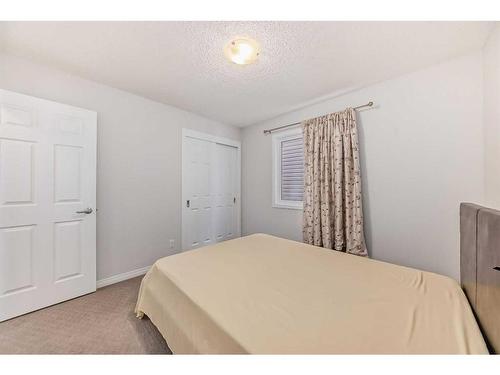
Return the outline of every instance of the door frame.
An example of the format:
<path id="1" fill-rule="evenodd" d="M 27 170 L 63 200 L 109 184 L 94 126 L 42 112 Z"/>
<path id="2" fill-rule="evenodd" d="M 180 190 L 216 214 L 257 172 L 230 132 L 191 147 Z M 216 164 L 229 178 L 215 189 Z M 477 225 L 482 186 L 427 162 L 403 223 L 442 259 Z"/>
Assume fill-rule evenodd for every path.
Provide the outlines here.
<path id="1" fill-rule="evenodd" d="M 181 163 L 182 185 L 181 189 L 182 193 L 181 202 L 181 243 L 180 250 L 185 252 L 185 239 L 187 220 L 185 203 L 188 198 L 186 186 L 186 176 L 185 171 L 188 165 L 187 151 L 185 145 L 185 138 L 193 138 L 233 147 L 237 149 L 237 172 L 236 211 L 236 216 L 237 220 L 236 227 L 236 236 L 241 238 L 241 142 L 236 140 L 217 136 L 202 132 L 186 128 L 182 128 L 182 137 L 181 141 L 182 153 Z"/>

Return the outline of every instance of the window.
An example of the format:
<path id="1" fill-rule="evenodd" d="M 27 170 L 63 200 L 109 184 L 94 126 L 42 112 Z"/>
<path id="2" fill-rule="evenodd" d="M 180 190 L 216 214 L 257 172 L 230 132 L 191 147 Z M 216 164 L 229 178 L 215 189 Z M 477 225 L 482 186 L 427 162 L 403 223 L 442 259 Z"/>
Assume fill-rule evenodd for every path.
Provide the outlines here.
<path id="1" fill-rule="evenodd" d="M 304 176 L 303 141 L 301 128 L 296 128 L 286 131 L 279 132 L 272 135 L 273 151 L 273 207 L 296 209 L 302 209 Z"/>

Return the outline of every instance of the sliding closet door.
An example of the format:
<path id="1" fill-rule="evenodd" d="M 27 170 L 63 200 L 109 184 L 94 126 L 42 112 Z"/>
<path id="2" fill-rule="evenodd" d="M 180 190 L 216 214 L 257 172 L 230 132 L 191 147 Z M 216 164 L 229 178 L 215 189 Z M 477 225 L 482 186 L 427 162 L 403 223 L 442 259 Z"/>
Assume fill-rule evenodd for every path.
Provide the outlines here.
<path id="1" fill-rule="evenodd" d="M 188 130 L 183 131 L 182 196 L 183 211 L 182 216 L 182 250 L 188 250 L 234 238 L 240 235 L 240 221 L 239 217 L 240 207 L 239 196 L 240 182 L 240 154 L 239 143 Z"/>
<path id="2" fill-rule="evenodd" d="M 7 91 L 0 89 L 0 321 L 94 291 L 96 286 L 96 220 L 94 211 L 96 200 L 96 113 L 73 107 Z"/>
<path id="3" fill-rule="evenodd" d="M 208 141 L 190 137 L 185 137 L 183 145 L 183 153 L 186 159 L 183 168 L 183 188 L 186 198 L 184 201 L 185 221 L 183 224 L 183 249 L 190 249 L 214 243 L 214 238 L 212 228 L 212 222 L 214 195 L 211 187 L 214 177 L 212 172 L 213 167 L 213 147 L 212 143 Z"/>
<path id="4" fill-rule="evenodd" d="M 217 242 L 227 240 L 236 237 L 237 227 L 237 208 L 238 184 L 237 155 L 238 149 L 234 147 L 217 143 L 215 146 L 215 167 L 213 171 L 214 179 L 213 183 L 215 200 L 213 217 L 214 221 L 215 237 Z"/>

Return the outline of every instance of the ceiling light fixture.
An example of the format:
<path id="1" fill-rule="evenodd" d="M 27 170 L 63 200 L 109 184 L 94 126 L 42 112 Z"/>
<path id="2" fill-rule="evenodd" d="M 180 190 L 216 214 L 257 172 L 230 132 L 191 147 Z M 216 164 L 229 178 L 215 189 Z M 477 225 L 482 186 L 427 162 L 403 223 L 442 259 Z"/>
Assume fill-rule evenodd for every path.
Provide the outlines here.
<path id="1" fill-rule="evenodd" d="M 248 38 L 237 38 L 228 43 L 225 48 L 224 51 L 227 58 L 234 63 L 240 65 L 246 65 L 255 62 L 258 57 L 260 52 L 258 44 L 255 40 Z"/>

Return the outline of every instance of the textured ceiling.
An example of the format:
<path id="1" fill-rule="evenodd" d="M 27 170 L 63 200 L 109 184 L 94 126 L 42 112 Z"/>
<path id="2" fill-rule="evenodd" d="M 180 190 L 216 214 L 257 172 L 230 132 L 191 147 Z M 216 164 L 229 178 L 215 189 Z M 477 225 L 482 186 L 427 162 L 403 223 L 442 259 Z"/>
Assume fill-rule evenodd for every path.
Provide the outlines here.
<path id="1" fill-rule="evenodd" d="M 0 27 L 0 40 L 4 52 L 53 66 L 74 74 L 184 109 L 227 124 L 244 126 L 273 117 L 335 92 L 390 78 L 434 64 L 481 47 L 493 25 L 486 22 L 1 22 Z M 261 44 L 261 55 L 256 65 L 236 66 L 225 59 L 222 48 L 234 36 L 250 36 Z"/>

